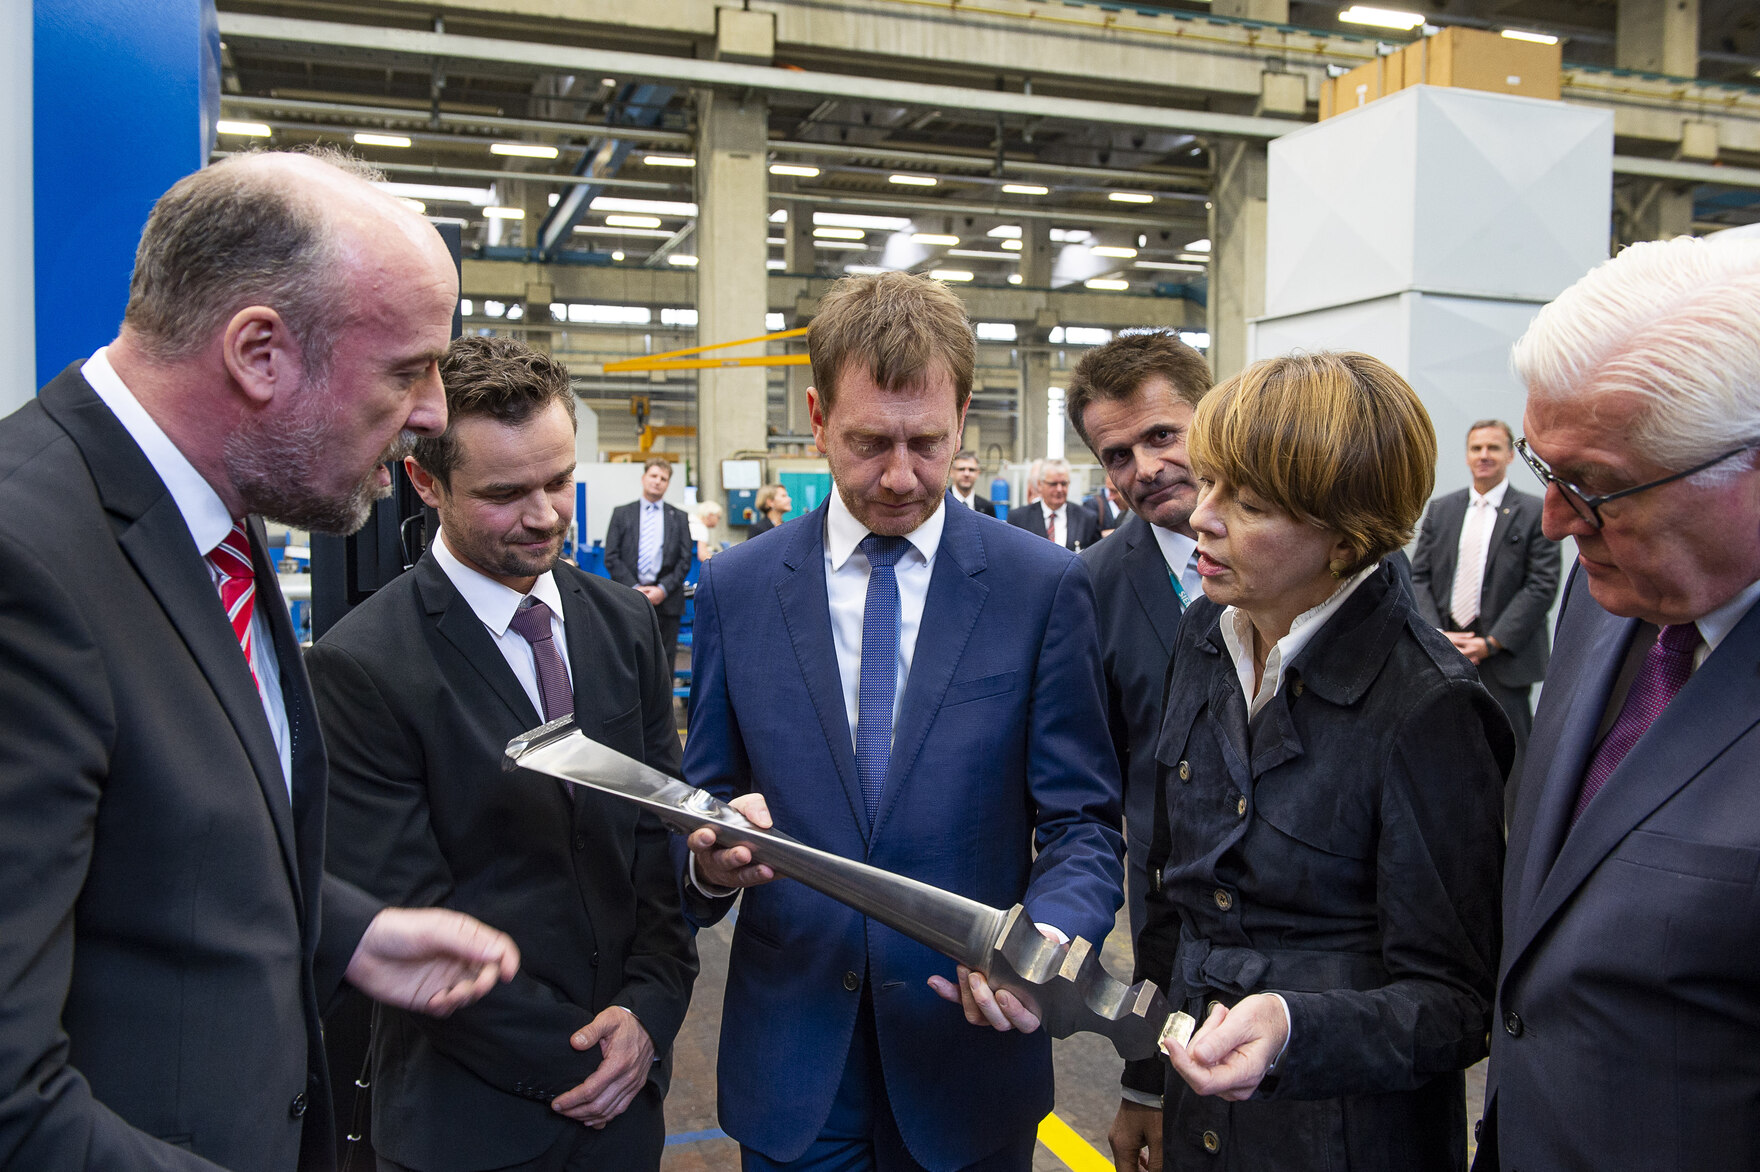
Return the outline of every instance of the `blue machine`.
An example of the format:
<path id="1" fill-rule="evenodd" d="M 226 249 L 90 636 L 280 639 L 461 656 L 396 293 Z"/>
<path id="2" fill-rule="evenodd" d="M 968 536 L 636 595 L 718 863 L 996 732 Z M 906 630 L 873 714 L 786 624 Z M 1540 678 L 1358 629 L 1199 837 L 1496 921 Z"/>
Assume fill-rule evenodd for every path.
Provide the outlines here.
<path id="1" fill-rule="evenodd" d="M 1000 475 L 992 480 L 990 498 L 998 519 L 1006 519 L 1009 509 L 1010 488 L 1007 480 Z"/>

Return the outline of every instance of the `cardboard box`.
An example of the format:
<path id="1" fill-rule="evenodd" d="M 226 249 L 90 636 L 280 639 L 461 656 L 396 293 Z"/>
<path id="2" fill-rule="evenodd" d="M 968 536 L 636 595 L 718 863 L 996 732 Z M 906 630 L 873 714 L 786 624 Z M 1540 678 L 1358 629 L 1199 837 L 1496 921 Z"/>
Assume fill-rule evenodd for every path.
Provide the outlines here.
<path id="1" fill-rule="evenodd" d="M 1384 78 L 1387 58 L 1376 58 L 1327 83 L 1333 92 L 1329 103 L 1323 93 L 1321 118 L 1359 108 L 1380 97 L 1386 92 Z"/>
<path id="2" fill-rule="evenodd" d="M 1502 37 L 1494 32 L 1449 26 L 1435 36 L 1414 41 L 1400 52 L 1402 87 L 1420 84 L 1448 86 L 1558 101 L 1561 92 L 1562 52 L 1560 44 L 1547 45 Z"/>

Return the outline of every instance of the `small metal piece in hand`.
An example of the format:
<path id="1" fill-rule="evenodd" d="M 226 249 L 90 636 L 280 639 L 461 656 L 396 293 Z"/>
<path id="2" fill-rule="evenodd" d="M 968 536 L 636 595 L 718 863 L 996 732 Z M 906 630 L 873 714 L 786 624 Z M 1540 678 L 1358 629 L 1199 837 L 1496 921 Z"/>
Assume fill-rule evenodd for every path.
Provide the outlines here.
<path id="1" fill-rule="evenodd" d="M 840 902 L 986 976 L 992 988 L 1012 992 L 1058 1039 L 1080 1031 L 1106 1035 L 1123 1059 L 1154 1056 L 1159 1041 L 1184 1018 L 1186 1040 L 1191 1036 L 1191 1017 L 1174 1012 L 1158 988 L 1146 980 L 1127 987 L 1104 968 L 1094 947 L 1081 937 L 1060 946 L 1040 933 L 1019 905 L 1006 912 L 931 885 L 809 846 L 778 831 L 759 829 L 726 803 L 584 736 L 564 717 L 523 734 L 508 743 L 504 768 L 530 770 L 629 801 L 655 813 L 666 826 L 685 835 L 707 826 L 723 847 L 746 845 L 753 859 Z"/>
<path id="2" fill-rule="evenodd" d="M 1170 1041 L 1176 1043 L 1183 1049 L 1189 1045 L 1195 1031 L 1196 1023 L 1193 1017 L 1182 1010 L 1173 1012 L 1168 1018 L 1158 1040 L 1158 1047 L 1165 1051 Z"/>

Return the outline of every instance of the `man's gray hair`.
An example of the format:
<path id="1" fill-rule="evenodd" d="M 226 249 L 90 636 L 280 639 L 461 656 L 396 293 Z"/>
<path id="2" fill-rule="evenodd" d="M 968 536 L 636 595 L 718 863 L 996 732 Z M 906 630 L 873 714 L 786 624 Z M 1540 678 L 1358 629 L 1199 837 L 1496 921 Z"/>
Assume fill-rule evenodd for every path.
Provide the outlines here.
<path id="1" fill-rule="evenodd" d="M 317 197 L 289 185 L 284 174 L 250 164 L 261 152 L 234 156 L 181 179 L 155 203 L 139 243 L 124 322 L 147 353 L 162 362 L 185 359 L 203 349 L 232 314 L 250 305 L 264 305 L 280 313 L 299 342 L 304 360 L 320 373 L 327 367 L 334 336 L 351 307 L 336 280 L 341 251 Z M 340 151 L 317 149 L 304 152 L 370 182 L 380 174 Z"/>
<path id="2" fill-rule="evenodd" d="M 1039 465 L 1037 477 L 1038 482 L 1042 484 L 1046 476 L 1054 471 L 1061 472 L 1067 476 L 1071 475 L 1072 471 L 1071 466 L 1067 460 L 1060 458 L 1042 460 Z"/>
<path id="3" fill-rule="evenodd" d="M 1658 465 L 1676 469 L 1690 467 L 1745 443 L 1760 442 L 1760 240 L 1710 241 L 1683 237 L 1633 245 L 1589 273 L 1542 310 L 1512 351 L 1512 365 L 1533 399 L 1590 401 L 1608 392 L 1634 392 L 1650 402 L 1633 427 L 1632 444 Z M 1697 483 L 1709 483 L 1751 466 L 1751 459 L 1727 461 L 1694 478 Z"/>

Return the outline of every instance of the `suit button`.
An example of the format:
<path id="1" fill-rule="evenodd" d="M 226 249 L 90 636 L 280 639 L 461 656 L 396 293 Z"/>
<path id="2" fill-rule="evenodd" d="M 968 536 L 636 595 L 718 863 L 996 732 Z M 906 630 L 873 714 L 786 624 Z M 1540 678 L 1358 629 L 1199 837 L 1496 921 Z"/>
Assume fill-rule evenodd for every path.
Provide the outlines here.
<path id="1" fill-rule="evenodd" d="M 1217 889 L 1213 894 L 1213 898 L 1216 906 L 1221 910 L 1225 912 L 1231 910 L 1233 902 L 1232 897 L 1228 891 L 1221 889 Z"/>
<path id="2" fill-rule="evenodd" d="M 1181 760 L 1178 764 L 1178 770 L 1179 776 L 1182 781 L 1189 781 L 1191 775 L 1191 771 L 1189 761 L 1185 760 Z"/>
<path id="3" fill-rule="evenodd" d="M 1514 1010 L 1504 1012 L 1504 1025 L 1507 1033 L 1513 1037 L 1521 1037 L 1524 1031 L 1524 1025 L 1519 1015 Z"/>
<path id="4" fill-rule="evenodd" d="M 846 990 L 853 992 L 859 989 L 861 981 L 858 975 L 853 971 L 846 971 L 843 978 L 843 985 Z"/>
<path id="5" fill-rule="evenodd" d="M 573 848 L 577 851 L 583 851 L 586 847 L 586 840 L 584 834 L 576 834 L 573 838 Z"/>
<path id="6" fill-rule="evenodd" d="M 290 1117 L 296 1119 L 300 1118 L 306 1113 L 308 1102 L 307 1096 L 303 1091 L 294 1096 L 289 1107 Z"/>
<path id="7" fill-rule="evenodd" d="M 1293 690 L 1294 694 L 1299 698 L 1304 693 L 1304 683 L 1298 678 L 1294 683 Z"/>
<path id="8" fill-rule="evenodd" d="M 1238 817 L 1245 817 L 1247 812 L 1248 803 L 1244 795 L 1237 798 L 1236 811 Z"/>
<path id="9" fill-rule="evenodd" d="M 1214 1155 L 1219 1152 L 1221 1144 L 1220 1138 L 1215 1131 L 1207 1130 L 1202 1135 L 1203 1146 L 1207 1152 Z"/>
<path id="10" fill-rule="evenodd" d="M 599 964 L 600 960 L 600 956 L 599 952 L 596 948 L 591 954 L 589 960 L 590 967 L 596 968 Z"/>

